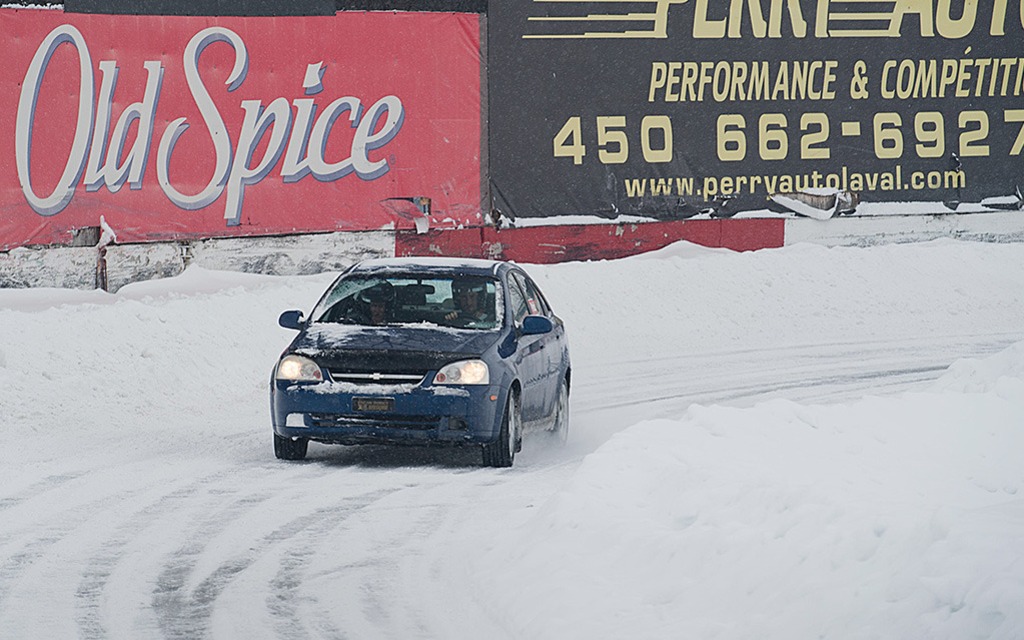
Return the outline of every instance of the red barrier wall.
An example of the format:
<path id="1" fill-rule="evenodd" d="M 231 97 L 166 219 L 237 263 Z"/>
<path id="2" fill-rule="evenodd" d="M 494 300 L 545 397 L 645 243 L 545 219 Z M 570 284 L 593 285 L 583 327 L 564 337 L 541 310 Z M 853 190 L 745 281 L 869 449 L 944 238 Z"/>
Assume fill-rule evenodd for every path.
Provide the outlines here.
<path id="1" fill-rule="evenodd" d="M 614 259 L 658 249 L 683 239 L 703 246 L 727 248 L 738 251 L 780 247 L 784 244 L 785 220 L 780 218 L 669 221 L 634 224 L 603 224 L 540 226 L 498 230 L 488 227 L 430 231 L 423 234 L 401 229 L 396 235 L 396 256 L 422 256 L 439 255 L 512 260 L 525 263 L 554 263 L 577 260 Z"/>

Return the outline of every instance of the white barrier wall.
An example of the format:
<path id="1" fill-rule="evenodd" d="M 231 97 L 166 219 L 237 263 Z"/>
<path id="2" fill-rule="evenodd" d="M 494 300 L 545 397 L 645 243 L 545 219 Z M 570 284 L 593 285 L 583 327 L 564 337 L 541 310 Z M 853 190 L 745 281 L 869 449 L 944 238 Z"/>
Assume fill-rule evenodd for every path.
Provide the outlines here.
<path id="1" fill-rule="evenodd" d="M 394 236 L 392 231 L 373 231 L 262 238 L 215 239 L 203 241 L 117 245 L 109 245 L 104 256 L 108 290 L 113 292 L 131 282 L 179 275 L 191 263 L 210 269 L 282 275 L 299 275 L 341 270 L 359 260 L 374 257 L 385 257 L 394 255 Z M 95 247 L 20 248 L 0 255 L 0 287 L 52 287 L 82 289 L 98 288 L 97 273 L 100 251 Z"/>
<path id="2" fill-rule="evenodd" d="M 189 242 L 110 245 L 106 252 L 107 289 L 112 292 L 131 282 L 178 275 L 191 263 L 210 269 L 281 275 L 300 275 L 342 270 L 360 259 L 395 256 L 395 232 L 391 230 L 362 232 L 342 232 L 312 235 L 251 238 L 215 239 Z M 990 242 L 1024 242 L 1024 210 L 983 213 L 932 215 L 887 215 L 840 217 L 824 221 L 795 217 L 785 219 L 785 245 L 807 242 L 832 246 L 859 246 L 926 241 L 943 238 Z M 55 287 L 85 289 L 97 288 L 97 266 L 99 251 L 96 247 L 21 248 L 0 254 L 0 287 Z M 549 226 L 548 233 L 557 238 L 560 226 Z M 649 249 L 638 247 L 638 253 Z"/>

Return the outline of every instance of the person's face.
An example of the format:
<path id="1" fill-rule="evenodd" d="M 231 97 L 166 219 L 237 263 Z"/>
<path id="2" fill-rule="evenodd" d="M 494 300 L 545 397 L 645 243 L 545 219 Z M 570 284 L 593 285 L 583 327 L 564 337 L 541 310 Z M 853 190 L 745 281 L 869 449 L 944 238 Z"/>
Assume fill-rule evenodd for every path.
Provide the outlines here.
<path id="1" fill-rule="evenodd" d="M 385 322 L 386 310 L 386 305 L 382 302 L 371 302 L 370 309 L 371 321 L 375 324 L 382 324 Z"/>
<path id="2" fill-rule="evenodd" d="M 479 293 L 474 289 L 463 289 L 458 292 L 458 301 L 461 308 L 467 311 L 476 311 L 479 306 Z"/>

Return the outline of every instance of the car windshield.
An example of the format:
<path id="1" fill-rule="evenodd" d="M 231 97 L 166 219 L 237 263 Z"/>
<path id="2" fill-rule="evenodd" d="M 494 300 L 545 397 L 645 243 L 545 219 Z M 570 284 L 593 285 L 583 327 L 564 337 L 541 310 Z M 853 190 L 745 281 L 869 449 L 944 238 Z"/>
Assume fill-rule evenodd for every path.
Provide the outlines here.
<path id="1" fill-rule="evenodd" d="M 424 323 L 447 327 L 485 330 L 497 328 L 501 315 L 499 307 L 500 296 L 496 295 L 499 285 L 496 280 L 485 277 L 438 276 L 424 277 L 406 274 L 355 275 L 340 279 L 324 296 L 312 313 L 315 322 L 351 324 L 369 326 L 385 326 Z"/>

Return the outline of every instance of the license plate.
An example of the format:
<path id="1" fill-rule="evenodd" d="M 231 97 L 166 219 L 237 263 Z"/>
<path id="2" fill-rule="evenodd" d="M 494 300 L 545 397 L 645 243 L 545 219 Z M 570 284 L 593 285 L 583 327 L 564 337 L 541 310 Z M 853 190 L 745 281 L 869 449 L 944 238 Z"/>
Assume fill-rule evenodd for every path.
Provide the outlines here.
<path id="1" fill-rule="evenodd" d="M 353 407 L 355 411 L 378 412 L 385 412 L 392 411 L 394 407 L 394 398 L 355 397 L 353 400 Z"/>

